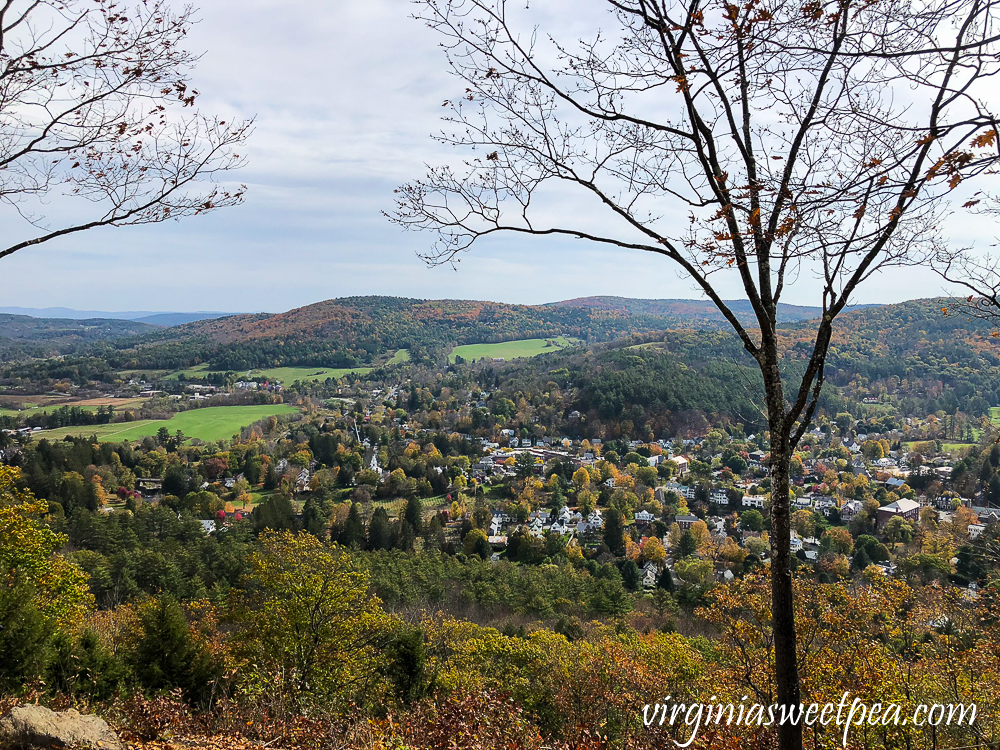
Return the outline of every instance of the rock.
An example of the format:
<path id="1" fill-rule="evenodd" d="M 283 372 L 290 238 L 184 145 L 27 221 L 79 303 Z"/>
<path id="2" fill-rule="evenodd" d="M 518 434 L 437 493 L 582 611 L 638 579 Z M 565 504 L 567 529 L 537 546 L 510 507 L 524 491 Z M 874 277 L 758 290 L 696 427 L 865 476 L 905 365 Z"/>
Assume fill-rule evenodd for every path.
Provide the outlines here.
<path id="1" fill-rule="evenodd" d="M 81 714 L 73 709 L 62 712 L 54 712 L 42 706 L 34 705 L 23 705 L 13 709 L 0 720 L 0 748 L 28 749 L 41 748 L 95 748 L 101 750 L 123 750 L 122 744 L 115 733 L 104 720 L 97 716 Z"/>

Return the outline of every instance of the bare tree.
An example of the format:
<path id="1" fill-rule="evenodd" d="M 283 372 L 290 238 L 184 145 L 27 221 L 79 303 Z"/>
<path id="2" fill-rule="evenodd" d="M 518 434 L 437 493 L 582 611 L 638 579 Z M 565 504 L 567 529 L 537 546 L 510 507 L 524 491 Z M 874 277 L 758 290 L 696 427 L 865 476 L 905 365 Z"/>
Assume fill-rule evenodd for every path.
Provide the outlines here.
<path id="1" fill-rule="evenodd" d="M 785 707 L 800 703 L 790 561 L 789 462 L 817 407 L 834 323 L 862 282 L 888 267 L 930 262 L 944 246 L 939 227 L 948 194 L 962 182 L 988 173 L 999 162 L 995 115 L 982 95 L 998 71 L 997 4 L 988 0 L 840 0 L 717 2 L 698 0 L 606 0 L 607 27 L 582 40 L 559 40 L 557 28 L 537 29 L 530 8 L 497 0 L 422 0 L 417 17 L 441 34 L 450 67 L 465 91 L 448 106 L 441 142 L 473 151 L 461 167 L 432 167 L 426 178 L 400 187 L 391 218 L 406 228 L 435 231 L 438 239 L 425 256 L 429 263 L 454 263 L 476 240 L 502 232 L 572 238 L 663 256 L 677 264 L 724 315 L 763 375 L 770 440 L 772 617 L 776 700 Z M 777 305 L 792 282 L 811 285 L 822 311 L 799 377 L 784 375 Z M 720 281 L 735 279 L 755 312 L 752 324 L 742 322 L 722 298 Z M 581 211 L 564 221 L 552 209 L 552 197 L 576 196 Z M 786 723 L 780 727 L 781 748 L 801 748 L 802 728 Z M 582 23 L 578 7 L 566 19 Z"/>
<path id="2" fill-rule="evenodd" d="M 97 0 L 0 0 L 0 201 L 25 221 L 8 223 L 6 236 L 0 243 L 0 257 L 66 235 L 97 227 L 159 222 L 240 203 L 244 187 L 225 187 L 216 182 L 221 173 L 239 166 L 242 159 L 235 150 L 249 135 L 250 122 L 230 122 L 198 114 L 194 107 L 198 92 L 190 88 L 188 74 L 197 57 L 182 47 L 193 20 L 190 6 L 175 12 L 162 0 L 126 4 Z"/>
<path id="3" fill-rule="evenodd" d="M 975 248 L 962 247 L 956 248 L 942 248 L 937 257 L 936 268 L 942 277 L 963 292 L 964 296 L 954 296 L 944 309 L 945 314 L 956 313 L 975 319 L 991 323 L 995 327 L 1000 327 L 1000 259 L 994 250 L 998 245 L 994 244 L 984 251 L 975 252 Z M 971 198 L 963 205 L 974 210 L 980 216 L 1000 216 L 1000 200 L 990 196 Z M 999 331 L 994 331 L 994 336 L 1000 335 Z M 977 207 L 986 200 L 981 209 Z"/>

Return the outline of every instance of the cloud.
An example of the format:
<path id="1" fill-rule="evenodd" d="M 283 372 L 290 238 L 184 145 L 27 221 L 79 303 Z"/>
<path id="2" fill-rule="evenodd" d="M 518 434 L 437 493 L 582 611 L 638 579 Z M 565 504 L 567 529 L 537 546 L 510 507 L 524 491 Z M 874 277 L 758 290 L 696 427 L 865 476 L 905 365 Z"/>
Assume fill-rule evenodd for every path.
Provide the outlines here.
<path id="1" fill-rule="evenodd" d="M 379 213 L 391 207 L 394 187 L 423 174 L 425 163 L 455 162 L 457 154 L 428 137 L 440 127 L 441 102 L 461 92 L 461 82 L 448 75 L 436 35 L 408 16 L 415 6 L 405 0 L 334 2 L 327 0 L 205 0 L 189 42 L 192 49 L 206 52 L 194 74 L 201 109 L 228 117 L 256 117 L 256 130 L 246 150 L 248 165 L 236 178 L 250 187 L 245 206 L 167 225 L 89 232 L 23 252 L 3 261 L 0 291 L 5 305 L 39 306 L 60 305 L 91 309 L 230 310 L 282 310 L 335 296 L 371 294 L 443 298 L 473 298 L 536 303 L 586 295 L 607 294 L 653 298 L 699 296 L 689 281 L 679 279 L 667 261 L 637 252 L 598 248 L 573 240 L 511 237 L 484 242 L 464 257 L 456 270 L 427 268 L 415 255 L 431 243 L 428 235 L 401 232 Z M 929 271 L 896 271 L 889 283 L 859 302 L 939 294 L 941 285 Z M 548 0 L 540 9 L 572 37 L 573 25 L 609 21 L 603 9 L 588 19 L 571 0 Z M 553 197 L 552 216 L 590 214 L 577 203 Z M 813 298 L 806 279 L 789 291 L 787 301 L 809 305 Z M 734 280 L 724 282 L 725 296 L 740 295 Z"/>

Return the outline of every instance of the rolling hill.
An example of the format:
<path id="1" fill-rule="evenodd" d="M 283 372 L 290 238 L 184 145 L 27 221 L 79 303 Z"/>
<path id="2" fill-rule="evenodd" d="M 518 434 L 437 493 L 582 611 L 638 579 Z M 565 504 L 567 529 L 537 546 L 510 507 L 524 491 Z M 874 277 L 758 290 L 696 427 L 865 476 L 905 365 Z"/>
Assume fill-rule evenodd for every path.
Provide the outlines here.
<path id="1" fill-rule="evenodd" d="M 550 307 L 573 307 L 616 312 L 632 315 L 639 315 L 674 319 L 700 325 L 727 325 L 725 319 L 712 302 L 705 300 L 666 299 L 658 300 L 636 299 L 608 296 L 595 296 L 550 303 Z M 818 317 L 821 313 L 821 308 L 781 304 L 778 308 L 778 319 L 780 323 L 809 320 Z M 745 324 L 752 324 L 754 317 L 750 303 L 745 300 L 732 300 L 725 303 Z"/>
<path id="2" fill-rule="evenodd" d="M 127 347 L 132 366 L 161 367 L 184 367 L 196 362 L 209 362 L 212 369 L 231 370 L 297 365 L 304 366 L 354 367 L 374 364 L 387 353 L 406 348 L 417 362 L 457 346 L 565 336 L 593 344 L 670 329 L 691 328 L 725 329 L 727 324 L 708 302 L 688 300 L 634 300 L 610 297 L 593 297 L 535 306 L 464 300 L 430 300 L 369 296 L 332 299 L 278 314 L 244 314 L 194 322 L 172 328 L 156 336 L 133 340 Z M 783 306 L 780 319 L 791 324 L 816 316 L 816 308 Z M 733 309 L 750 323 L 752 319 L 747 303 L 733 302 Z"/>
<path id="3" fill-rule="evenodd" d="M 38 318 L 22 315 L 0 314 L 0 359 L 9 360 L 31 357 L 48 357 L 83 352 L 93 343 L 139 336 L 153 332 L 158 328 L 149 324 L 127 320 L 99 319 Z"/>

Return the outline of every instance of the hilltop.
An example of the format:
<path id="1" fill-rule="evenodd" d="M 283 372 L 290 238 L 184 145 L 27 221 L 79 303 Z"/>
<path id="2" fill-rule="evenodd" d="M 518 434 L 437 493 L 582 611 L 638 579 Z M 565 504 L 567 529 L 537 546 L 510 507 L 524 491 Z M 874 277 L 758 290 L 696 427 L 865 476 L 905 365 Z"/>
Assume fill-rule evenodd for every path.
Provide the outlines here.
<path id="1" fill-rule="evenodd" d="M 663 299 L 637 299 L 609 296 L 593 296 L 550 303 L 550 307 L 573 307 L 683 320 L 692 323 L 723 326 L 729 325 L 714 304 L 707 300 Z M 782 323 L 815 319 L 821 315 L 821 308 L 783 304 L 778 305 L 778 321 Z M 743 322 L 749 325 L 755 320 L 750 303 L 745 300 L 730 300 L 725 303 Z"/>
<path id="2" fill-rule="evenodd" d="M 11 360 L 32 357 L 48 357 L 82 351 L 95 342 L 143 335 L 157 330 L 156 326 L 136 321 L 98 318 L 88 319 L 38 318 L 24 315 L 0 314 L 0 359 Z"/>

